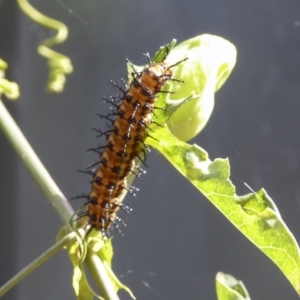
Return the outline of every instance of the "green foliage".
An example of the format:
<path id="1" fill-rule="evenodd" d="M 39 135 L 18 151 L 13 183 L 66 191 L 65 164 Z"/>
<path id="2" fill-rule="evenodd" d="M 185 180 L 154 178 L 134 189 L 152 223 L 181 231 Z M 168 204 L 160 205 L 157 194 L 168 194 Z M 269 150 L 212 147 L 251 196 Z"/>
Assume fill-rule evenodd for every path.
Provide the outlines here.
<path id="1" fill-rule="evenodd" d="M 47 85 L 47 91 L 51 93 L 58 93 L 62 92 L 66 81 L 66 75 L 73 72 L 73 67 L 70 58 L 50 48 L 64 42 L 68 36 L 68 29 L 66 25 L 61 22 L 44 15 L 36 9 L 26 0 L 17 0 L 19 6 L 24 13 L 35 22 L 52 30 L 58 31 L 56 35 L 45 40 L 39 45 L 38 50 L 39 54 L 44 57 L 48 60 L 49 73 L 49 77 Z"/>
<path id="2" fill-rule="evenodd" d="M 219 158 L 211 161 L 207 152 L 197 145 L 190 145 L 182 141 L 189 139 L 202 130 L 209 118 L 214 104 L 214 94 L 221 86 L 229 75 L 234 65 L 236 52 L 233 45 L 219 37 L 205 35 L 188 40 L 174 48 L 175 39 L 167 46 L 172 50 L 168 58 L 170 65 L 183 61 L 175 67 L 173 78 L 184 80 L 184 83 L 174 81 L 164 88 L 171 91 L 175 94 L 160 93 L 158 99 L 157 106 L 167 110 L 156 110 L 155 119 L 151 127 L 151 138 L 147 138 L 146 143 L 160 151 L 181 174 L 185 177 L 242 233 L 277 265 L 288 279 L 299 295 L 300 287 L 300 261 L 299 248 L 295 239 L 284 223 L 275 204 L 264 189 L 245 195 L 240 196 L 236 194 L 235 187 L 230 180 L 230 168 L 228 160 Z M 134 298 L 130 290 L 121 284 L 111 270 L 112 248 L 110 241 L 105 244 L 99 234 L 94 232 L 87 238 L 87 259 L 94 257 L 93 262 L 97 270 L 97 262 L 103 264 L 108 277 L 116 291 L 121 288 L 125 289 Z M 73 285 L 78 299 L 90 299 L 95 294 L 88 285 L 81 262 L 81 254 L 77 242 L 69 248 L 70 257 L 74 267 Z M 217 277 L 217 294 L 219 300 L 251 300 L 243 284 L 229 275 L 219 273 Z M 165 57 L 166 47 L 161 47 L 154 57 L 154 62 L 159 62 Z M 227 53 L 221 53 L 225 48 Z M 136 70 L 142 68 L 135 66 Z"/>
<path id="3" fill-rule="evenodd" d="M 182 80 L 184 83 L 173 81 L 170 82 L 170 88 L 174 93 L 168 94 L 164 102 L 167 106 L 168 110 L 172 114 L 168 116 L 167 123 L 169 129 L 178 139 L 186 141 L 196 136 L 204 127 L 209 119 L 214 107 L 214 94 L 224 84 L 234 67 L 236 60 L 236 50 L 233 44 L 223 38 L 216 36 L 204 34 L 185 41 L 175 47 L 167 58 L 167 62 L 171 65 L 175 64 L 186 58 L 188 59 L 174 68 L 173 78 Z M 173 113 L 173 107 L 179 107 L 177 111 Z M 186 103 L 187 98 L 190 100 Z"/>
<path id="4" fill-rule="evenodd" d="M 120 289 L 123 289 L 128 292 L 132 299 L 136 299 L 129 288 L 121 283 L 113 272 L 111 266 L 113 255 L 113 246 L 112 248 L 111 238 L 104 242 L 101 232 L 93 230 L 86 239 L 83 238 L 85 235 L 84 231 L 77 230 L 78 239 L 68 246 L 68 254 L 73 266 L 73 278 L 72 282 L 75 294 L 78 300 L 85 300 L 97 298 L 98 299 L 104 299 L 100 296 L 96 294 L 90 286 L 88 281 L 86 275 L 83 263 L 83 260 L 88 263 L 92 264 L 93 266 L 90 270 L 91 274 L 94 279 L 99 277 L 98 271 L 101 270 L 107 274 L 101 279 L 108 278 L 116 292 Z M 67 233 L 66 227 L 61 227 L 61 228 L 57 236 L 57 240 L 61 240 Z M 82 257 L 82 245 L 83 240 L 86 254 L 85 257 Z M 105 282 L 100 283 L 105 285 Z"/>
<path id="5" fill-rule="evenodd" d="M 250 300 L 249 294 L 248 293 L 244 285 L 241 281 L 236 280 L 233 276 L 226 274 L 222 273 L 218 273 L 216 279 L 216 286 L 217 296 L 218 300 Z"/>
<path id="6" fill-rule="evenodd" d="M 5 71 L 7 70 L 8 66 L 6 62 L 1 59 L 0 60 L 0 95 L 3 94 L 9 99 L 12 100 L 16 100 L 19 96 L 20 95 L 19 91 L 19 87 L 17 83 L 13 82 L 10 81 L 5 78 Z"/>
<path id="7" fill-rule="evenodd" d="M 173 110 L 169 109 L 168 111 L 159 113 L 155 122 L 165 125 L 161 127 L 154 125 L 155 131 L 150 134 L 155 138 L 149 138 L 145 141 L 164 155 L 177 170 L 193 184 L 196 188 L 222 212 L 224 216 L 256 246 L 268 256 L 282 271 L 299 294 L 300 288 L 300 261 L 299 248 L 295 239 L 283 221 L 275 204 L 263 189 L 257 192 L 242 196 L 238 196 L 235 192 L 235 187 L 230 180 L 230 167 L 227 159 L 217 159 L 211 161 L 206 151 L 196 145 L 190 145 L 178 139 L 170 132 L 170 128 L 165 123 L 172 116 Z M 172 86 L 172 91 L 175 91 L 175 95 L 180 92 L 183 105 L 176 112 L 181 114 L 179 123 L 173 126 L 172 132 L 176 134 L 176 126 L 186 123 L 184 140 L 188 137 L 193 136 L 196 128 L 197 130 L 203 126 L 202 122 L 206 123 L 211 112 L 202 118 L 197 119 L 199 123 L 191 123 L 190 119 L 195 117 L 197 106 L 211 101 L 212 95 L 224 82 L 224 77 L 217 76 L 218 72 L 213 73 L 218 77 L 213 79 L 204 72 L 204 65 L 209 63 L 205 60 L 193 65 L 198 70 L 193 70 L 190 80 L 186 78 L 182 87 Z M 192 96 L 192 100 L 188 100 L 191 92 L 196 90 L 200 81 L 202 85 L 201 90 L 206 90 L 205 85 L 212 86 L 211 79 L 214 87 L 207 92 L 200 93 L 198 99 L 195 100 L 195 92 Z M 192 52 L 200 51 L 201 43 L 196 44 L 192 42 L 195 38 L 190 40 L 190 47 L 186 47 Z M 206 70 L 224 70 L 224 58 L 221 66 L 213 66 L 213 61 L 210 61 L 210 65 L 206 66 Z M 205 47 L 209 48 L 209 38 L 215 46 L 215 36 L 206 36 Z M 180 57 L 180 48 L 176 56 L 178 61 L 190 54 L 184 50 Z M 161 95 L 158 106 L 163 106 L 165 101 Z M 185 70 L 187 61 L 177 67 Z M 183 137 L 180 129 L 178 136 Z M 182 72 L 176 70 L 175 74 Z M 222 73 L 228 76 L 228 72 Z M 218 65 L 220 60 L 216 59 Z M 190 129 L 193 133 L 189 134 Z M 193 103 L 198 101 L 198 104 Z"/>

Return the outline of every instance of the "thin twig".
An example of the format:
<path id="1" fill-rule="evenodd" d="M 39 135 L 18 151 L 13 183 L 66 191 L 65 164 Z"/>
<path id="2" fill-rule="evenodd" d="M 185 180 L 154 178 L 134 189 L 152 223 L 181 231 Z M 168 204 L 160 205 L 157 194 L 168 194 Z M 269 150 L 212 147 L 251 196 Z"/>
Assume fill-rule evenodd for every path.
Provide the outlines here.
<path id="1" fill-rule="evenodd" d="M 76 234 L 75 232 L 71 232 L 66 236 L 51 247 L 46 251 L 18 273 L 5 284 L 0 288 L 0 297 L 2 296 L 22 280 L 40 266 L 57 253 L 64 247 L 73 242 L 76 240 Z"/>
<path id="2" fill-rule="evenodd" d="M 69 231 L 72 231 L 69 221 L 74 212 L 69 203 L 39 159 L 21 131 L 9 113 L 0 99 L 0 128 L 11 144 L 30 174 L 54 209 L 62 221 L 67 227 Z M 119 299 L 116 293 L 102 262 L 98 263 L 97 267 L 92 265 L 95 258 L 90 258 L 88 253 L 86 258 L 87 266 L 101 294 L 105 295 L 105 300 L 115 300 Z M 6 292 L 31 272 L 47 260 L 54 254 L 60 250 L 59 246 L 55 245 L 21 271 L 0 289 L 1 293 L 0 296 Z"/>
<path id="3" fill-rule="evenodd" d="M 62 221 L 68 228 L 71 232 L 69 221 L 74 212 L 72 208 L 67 200 L 54 181 L 37 156 L 34 151 L 17 125 L 0 99 L 0 128 L 11 144 L 17 154 L 27 169 L 30 174 L 54 209 Z"/>

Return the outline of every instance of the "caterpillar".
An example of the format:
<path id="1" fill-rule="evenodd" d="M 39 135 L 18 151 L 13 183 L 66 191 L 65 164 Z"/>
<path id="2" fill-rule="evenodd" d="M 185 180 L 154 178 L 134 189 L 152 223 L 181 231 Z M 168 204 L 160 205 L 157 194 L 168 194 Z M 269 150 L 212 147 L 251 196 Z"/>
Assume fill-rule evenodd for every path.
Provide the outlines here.
<path id="1" fill-rule="evenodd" d="M 120 224 L 125 225 L 121 219 L 117 216 L 117 212 L 121 209 L 128 213 L 132 210 L 122 202 L 127 191 L 133 194 L 135 189 L 133 186 L 128 185 L 127 179 L 130 174 L 140 175 L 143 171 L 135 161 L 138 160 L 145 164 L 145 159 L 148 148 L 144 142 L 149 135 L 149 128 L 153 120 L 154 111 L 157 107 L 155 105 L 159 93 L 168 93 L 168 91 L 164 91 L 163 87 L 168 80 L 181 81 L 176 79 L 172 79 L 172 68 L 184 60 L 172 65 L 167 65 L 166 58 L 169 52 L 168 46 L 165 46 L 166 49 L 164 57 L 160 62 L 153 63 L 148 53 L 146 54 L 149 64 L 141 71 L 136 71 L 132 63 L 127 60 L 132 69 L 132 80 L 129 85 L 123 89 L 111 81 L 113 85 L 117 86 L 122 92 L 122 97 L 116 98 L 104 99 L 113 105 L 113 112 L 107 115 L 98 115 L 102 118 L 105 118 L 111 125 L 109 129 L 105 131 L 97 130 L 100 136 L 106 136 L 106 141 L 104 145 L 90 150 L 100 154 L 100 158 L 97 163 L 89 167 L 85 173 L 89 173 L 93 176 L 91 189 L 86 202 L 87 209 L 81 213 L 79 217 L 87 216 L 89 228 L 87 234 L 93 229 L 100 231 L 104 239 L 110 237 L 110 230 L 112 225 L 120 232 Z M 95 169 L 90 171 L 95 165 L 99 166 Z"/>

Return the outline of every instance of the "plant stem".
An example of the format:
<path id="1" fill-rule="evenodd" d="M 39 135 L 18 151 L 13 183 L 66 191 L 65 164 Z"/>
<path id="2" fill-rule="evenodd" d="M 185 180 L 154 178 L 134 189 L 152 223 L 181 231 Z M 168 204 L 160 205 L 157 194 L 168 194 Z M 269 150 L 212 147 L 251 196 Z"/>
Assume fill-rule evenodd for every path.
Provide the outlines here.
<path id="1" fill-rule="evenodd" d="M 24 268 L 0 288 L 0 297 L 2 296 L 22 280 L 40 266 L 57 253 L 65 246 L 66 246 L 71 243 L 76 239 L 76 234 L 75 232 L 71 232 L 66 236 L 51 247 L 27 266 Z"/>
<path id="2" fill-rule="evenodd" d="M 55 183 L 50 175 L 41 162 L 17 125 L 0 99 L 0 128 L 11 144 L 17 154 L 27 169 L 30 174 L 54 209 L 62 221 L 68 228 L 71 232 L 69 221 L 74 213 L 72 208 L 63 194 Z"/>
<path id="3" fill-rule="evenodd" d="M 96 285 L 101 292 L 101 297 L 102 295 L 105 300 L 119 300 L 119 298 L 109 277 L 108 276 L 107 272 L 103 263 L 99 256 L 94 251 L 90 250 L 88 250 L 87 255 L 85 259 L 85 262 L 96 284 Z"/>
<path id="4" fill-rule="evenodd" d="M 69 222 L 74 213 L 72 208 L 63 194 L 53 180 L 50 175 L 41 162 L 17 125 L 9 113 L 0 99 L 0 128 L 11 144 L 17 154 L 34 180 L 40 188 L 45 196 L 69 231 L 73 230 L 71 227 Z M 103 294 L 106 300 L 117 300 L 119 299 L 109 278 L 102 261 L 94 255 L 88 253 L 86 259 L 87 266 L 101 294 Z M 25 277 L 64 247 L 63 240 L 61 241 L 56 244 L 35 260 L 16 275 L 3 286 L 0 290 L 0 297 Z M 73 238 L 67 239 L 67 243 L 71 242 L 77 233 L 73 232 L 67 236 L 73 236 Z"/>

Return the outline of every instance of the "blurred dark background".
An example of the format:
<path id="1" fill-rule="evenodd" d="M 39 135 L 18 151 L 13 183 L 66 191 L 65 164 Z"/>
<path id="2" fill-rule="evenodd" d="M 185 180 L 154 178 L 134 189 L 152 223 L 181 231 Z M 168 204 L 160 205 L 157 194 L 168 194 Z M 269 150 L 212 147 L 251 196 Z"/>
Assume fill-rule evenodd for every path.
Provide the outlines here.
<path id="1" fill-rule="evenodd" d="M 0 5 L 0 56 L 10 64 L 8 77 L 20 84 L 21 98 L 15 102 L 4 101 L 38 155 L 62 191 L 69 198 L 90 190 L 89 177 L 76 173 L 98 158 L 86 152 L 89 147 L 96 146 L 99 142 L 90 128 L 102 124 L 95 114 L 107 109 L 101 100 L 102 96 L 114 95 L 117 91 L 108 83 L 110 79 L 117 81 L 126 75 L 126 56 L 138 64 L 144 64 L 143 53 L 148 51 L 153 54 L 159 47 L 175 37 L 179 42 L 203 33 L 219 35 L 235 44 L 238 51 L 237 65 L 229 79 L 216 96 L 216 106 L 210 121 L 201 134 L 192 141 L 209 152 L 211 159 L 229 157 L 233 176 L 239 194 L 251 192 L 243 185 L 244 181 L 255 190 L 264 187 L 278 206 L 284 220 L 297 239 L 300 239 L 299 218 L 300 188 L 300 138 L 300 2 L 295 0 L 256 0 L 248 1 L 228 0 L 174 1 L 152 0 L 84 0 L 30 0 L 31 4 L 44 13 L 65 23 L 69 29 L 69 39 L 57 49 L 71 58 L 75 69 L 73 74 L 68 77 L 64 93 L 57 95 L 46 95 L 45 88 L 48 72 L 46 61 L 36 53 L 37 44 L 54 33 L 30 21 L 12 0 L 1 0 Z M 135 183 L 141 189 L 136 199 L 129 197 L 126 201 L 134 210 L 130 216 L 123 216 L 128 226 L 123 230 L 125 237 L 115 233 L 113 269 L 122 282 L 130 287 L 138 299 L 215 299 L 215 276 L 219 270 L 231 274 L 245 283 L 252 299 L 299 299 L 292 287 L 276 266 L 247 240 L 185 179 L 156 151 L 152 151 L 148 158 L 147 176 Z M 0 235 L 1 245 L 0 268 L 0 285 L 53 244 L 61 222 L 18 159 L 1 133 L 0 135 L 0 198 Z M 75 299 L 71 285 L 72 267 L 64 250 L 41 267 L 2 298 L 6 300 Z M 129 299 L 126 293 L 120 292 L 120 299 Z M 75 201 L 73 205 L 78 207 L 83 202 Z"/>

